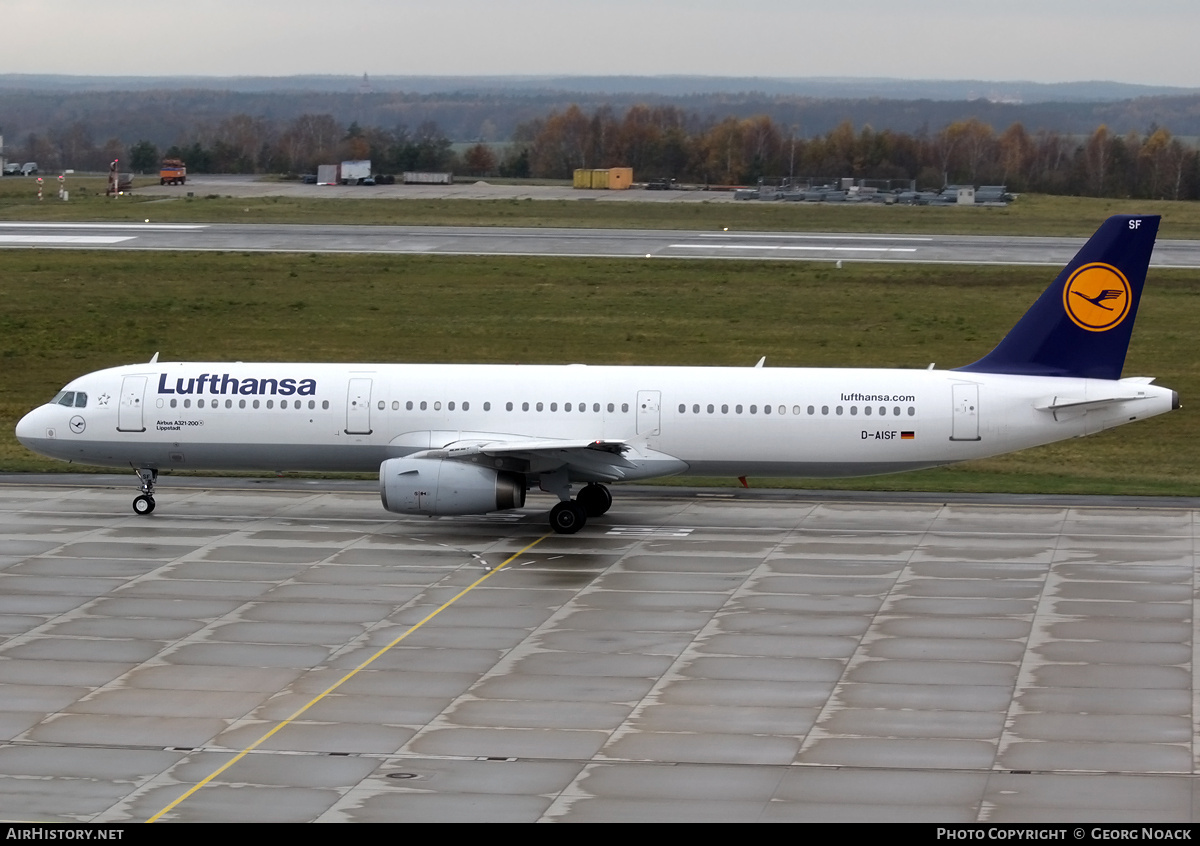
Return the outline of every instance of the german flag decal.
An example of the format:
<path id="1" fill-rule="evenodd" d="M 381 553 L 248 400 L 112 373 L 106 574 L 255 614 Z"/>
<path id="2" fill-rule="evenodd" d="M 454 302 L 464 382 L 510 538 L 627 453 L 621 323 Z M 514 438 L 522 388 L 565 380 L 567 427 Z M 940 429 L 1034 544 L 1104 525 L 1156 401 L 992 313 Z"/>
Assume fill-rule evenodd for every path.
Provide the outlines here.
<path id="1" fill-rule="evenodd" d="M 915 431 L 902 431 L 900 435 L 901 440 L 911 440 L 915 439 Z"/>

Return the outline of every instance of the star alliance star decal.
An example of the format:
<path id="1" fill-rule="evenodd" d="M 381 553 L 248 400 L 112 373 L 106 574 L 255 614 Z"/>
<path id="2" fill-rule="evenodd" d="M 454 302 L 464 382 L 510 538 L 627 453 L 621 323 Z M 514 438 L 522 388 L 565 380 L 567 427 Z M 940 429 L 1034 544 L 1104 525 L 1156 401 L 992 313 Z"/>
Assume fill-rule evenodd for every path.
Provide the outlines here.
<path id="1" fill-rule="evenodd" d="M 100 406 L 107 406 L 109 401 L 110 397 L 106 392 L 98 397 L 97 404 Z"/>

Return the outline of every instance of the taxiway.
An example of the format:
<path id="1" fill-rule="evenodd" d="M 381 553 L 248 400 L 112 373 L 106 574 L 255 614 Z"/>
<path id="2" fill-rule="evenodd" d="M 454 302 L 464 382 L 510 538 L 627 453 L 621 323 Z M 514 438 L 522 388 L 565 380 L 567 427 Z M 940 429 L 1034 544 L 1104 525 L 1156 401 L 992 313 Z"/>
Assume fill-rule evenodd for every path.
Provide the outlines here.
<path id="1" fill-rule="evenodd" d="M 266 479 L 162 479 L 158 510 L 148 519 L 131 514 L 132 477 L 7 477 L 0 483 L 0 816 L 8 820 L 119 822 L 151 820 L 359 821 L 836 820 L 1196 822 L 1196 554 L 1198 502 L 1187 500 L 1122 500 L 617 488 L 613 510 L 574 536 L 545 536 L 540 498 L 526 510 L 480 518 L 410 519 L 382 512 L 373 483 Z"/>

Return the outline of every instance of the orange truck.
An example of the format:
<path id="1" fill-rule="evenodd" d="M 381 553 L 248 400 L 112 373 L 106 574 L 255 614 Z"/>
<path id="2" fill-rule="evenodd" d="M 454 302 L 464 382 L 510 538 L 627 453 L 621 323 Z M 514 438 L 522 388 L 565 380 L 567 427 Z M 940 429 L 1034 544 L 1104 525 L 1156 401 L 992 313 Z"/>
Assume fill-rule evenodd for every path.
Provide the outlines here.
<path id="1" fill-rule="evenodd" d="M 163 159 L 160 171 L 160 185 L 182 185 L 186 183 L 186 167 L 183 161 L 178 159 Z"/>

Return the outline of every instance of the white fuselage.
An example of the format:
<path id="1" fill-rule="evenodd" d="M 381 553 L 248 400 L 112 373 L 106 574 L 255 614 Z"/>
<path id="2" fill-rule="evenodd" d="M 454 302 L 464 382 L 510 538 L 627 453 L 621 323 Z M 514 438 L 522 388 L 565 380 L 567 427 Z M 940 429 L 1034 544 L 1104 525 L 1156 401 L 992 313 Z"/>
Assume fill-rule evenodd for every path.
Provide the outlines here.
<path id="1" fill-rule="evenodd" d="M 486 365 L 154 363 L 101 370 L 73 380 L 54 401 L 31 411 L 17 426 L 18 439 L 35 451 L 69 461 L 110 466 L 224 470 L 377 471 L 384 460 L 469 441 L 588 439 L 625 442 L 630 465 L 621 478 L 633 479 L 675 474 L 832 477 L 897 472 L 988 456 L 1083 435 L 1171 410 L 1174 392 L 1135 378 L 1116 381 L 925 370 Z M 570 481 L 595 481 L 576 467 Z"/>

